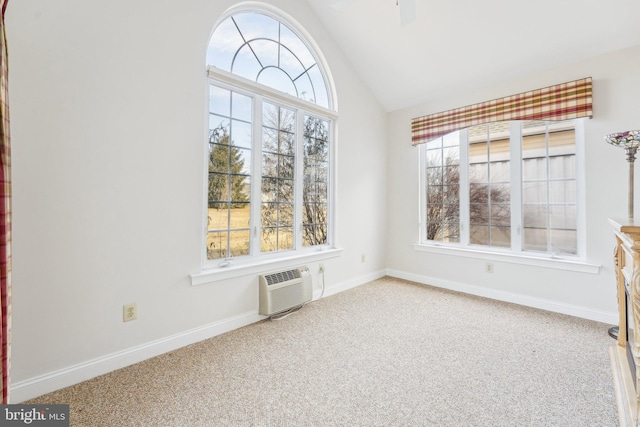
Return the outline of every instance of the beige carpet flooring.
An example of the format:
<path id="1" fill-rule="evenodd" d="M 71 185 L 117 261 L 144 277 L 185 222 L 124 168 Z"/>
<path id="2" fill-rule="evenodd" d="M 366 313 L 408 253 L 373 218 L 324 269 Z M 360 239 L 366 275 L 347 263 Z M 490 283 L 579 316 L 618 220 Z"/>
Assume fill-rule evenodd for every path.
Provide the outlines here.
<path id="1" fill-rule="evenodd" d="M 606 333 L 609 325 L 457 293 L 390 278 L 384 278 L 307 305 L 301 311 L 280 321 L 263 321 L 163 355 L 25 403 L 70 403 L 71 426 L 487 426 L 617 426 L 618 418 L 608 348 L 615 343 Z"/>

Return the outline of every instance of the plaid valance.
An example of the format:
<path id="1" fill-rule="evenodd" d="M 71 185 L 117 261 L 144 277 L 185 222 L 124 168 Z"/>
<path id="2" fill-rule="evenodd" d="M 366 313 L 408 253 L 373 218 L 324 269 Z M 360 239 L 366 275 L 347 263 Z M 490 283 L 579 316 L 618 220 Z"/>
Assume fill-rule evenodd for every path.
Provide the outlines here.
<path id="1" fill-rule="evenodd" d="M 412 145 L 424 143 L 457 130 L 480 124 L 510 120 L 552 120 L 556 121 L 584 117 L 592 117 L 592 80 L 590 76 L 582 79 L 526 92 L 451 110 L 412 119 Z"/>

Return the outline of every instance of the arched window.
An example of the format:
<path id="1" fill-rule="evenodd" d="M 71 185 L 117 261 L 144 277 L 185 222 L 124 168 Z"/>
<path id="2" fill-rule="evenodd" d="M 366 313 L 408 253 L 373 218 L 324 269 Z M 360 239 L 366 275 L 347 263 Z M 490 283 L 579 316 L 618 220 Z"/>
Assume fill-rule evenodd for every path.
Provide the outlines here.
<path id="1" fill-rule="evenodd" d="M 280 21 L 261 13 L 244 12 L 232 15 L 223 21 L 214 31 L 207 54 L 207 64 L 318 105 L 329 108 L 329 99 L 323 74 L 312 52 L 296 33 Z"/>
<path id="2" fill-rule="evenodd" d="M 268 256 L 276 257 L 320 249 L 333 245 L 333 187 L 332 182 L 334 121 L 337 117 L 329 88 L 326 69 L 322 67 L 317 50 L 310 48 L 311 43 L 271 11 L 241 11 L 227 15 L 213 31 L 207 51 L 207 67 L 209 78 L 209 121 L 207 187 L 206 261 L 213 266 L 224 267 L 237 260 Z"/>

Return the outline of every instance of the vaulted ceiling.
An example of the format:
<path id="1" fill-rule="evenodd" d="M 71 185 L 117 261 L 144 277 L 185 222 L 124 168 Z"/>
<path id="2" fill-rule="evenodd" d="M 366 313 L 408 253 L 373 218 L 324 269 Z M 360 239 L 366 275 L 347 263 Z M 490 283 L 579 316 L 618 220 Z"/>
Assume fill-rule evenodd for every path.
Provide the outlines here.
<path id="1" fill-rule="evenodd" d="M 503 80 L 523 76 L 604 53 L 640 44 L 640 0 L 440 0 L 416 0 L 416 20 L 401 27 L 399 9 L 395 0 L 306 0 L 347 55 L 364 80 L 388 112 L 444 96 L 449 92 L 490 85 Z M 625 64 L 611 64 L 622 68 Z"/>

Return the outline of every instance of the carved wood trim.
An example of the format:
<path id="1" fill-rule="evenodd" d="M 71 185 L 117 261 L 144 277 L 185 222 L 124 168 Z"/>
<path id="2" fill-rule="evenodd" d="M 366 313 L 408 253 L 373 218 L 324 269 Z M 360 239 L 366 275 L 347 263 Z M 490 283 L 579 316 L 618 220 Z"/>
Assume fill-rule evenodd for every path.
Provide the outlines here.
<path id="1" fill-rule="evenodd" d="M 615 277 L 617 284 L 616 288 L 617 294 L 617 300 L 619 317 L 618 326 L 618 345 L 622 347 L 626 347 L 627 336 L 626 323 L 627 313 L 624 279 L 622 272 L 622 269 L 624 261 L 624 251 L 622 248 L 622 240 L 616 235 L 616 244 L 613 251 L 613 257 L 615 268 Z"/>
<path id="2" fill-rule="evenodd" d="M 631 296 L 630 294 L 632 309 L 632 316 L 634 328 L 634 331 L 637 331 L 633 336 L 632 342 L 630 344 L 635 362 L 636 366 L 640 368 L 640 271 L 638 268 L 634 267 L 630 285 Z M 636 369 L 636 390 L 640 390 L 640 369 Z"/>

